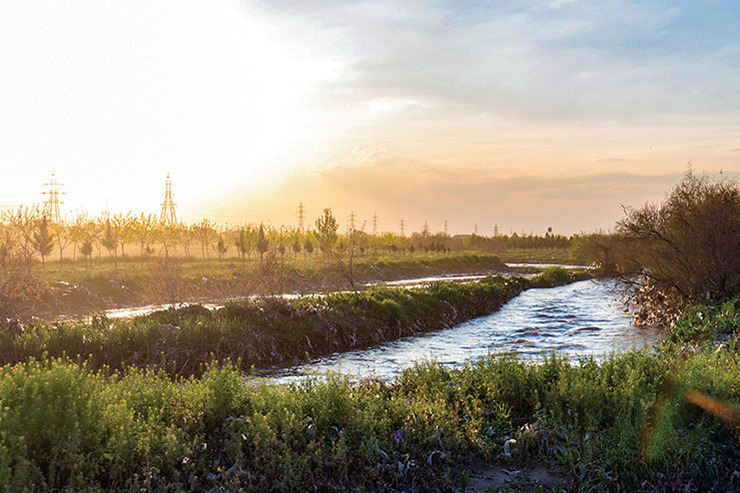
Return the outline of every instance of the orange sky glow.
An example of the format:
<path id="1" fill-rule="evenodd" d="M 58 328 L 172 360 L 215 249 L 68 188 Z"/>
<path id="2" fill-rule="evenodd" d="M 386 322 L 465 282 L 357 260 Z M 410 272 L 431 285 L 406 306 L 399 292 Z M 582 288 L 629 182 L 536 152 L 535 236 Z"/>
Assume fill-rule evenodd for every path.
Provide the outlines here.
<path id="1" fill-rule="evenodd" d="M 179 219 L 190 222 L 206 218 L 222 223 L 296 224 L 297 203 L 304 202 L 310 223 L 328 206 L 344 224 L 353 211 L 369 232 L 373 214 L 378 214 L 380 230 L 398 232 L 403 217 L 407 232 L 420 230 L 425 220 L 437 232 L 447 220 L 450 233 L 508 231 L 542 234 L 549 227 L 562 234 L 612 228 L 623 208 L 661 199 L 688 168 L 740 177 L 740 47 L 736 7 L 725 1 L 708 8 L 682 2 L 621 2 L 617 4 L 568 1 L 499 3 L 457 2 L 326 1 L 316 5 L 298 1 L 236 1 L 84 2 L 35 0 L 0 4 L 0 167 L 0 209 L 41 202 L 44 185 L 53 171 L 64 184 L 63 212 L 158 212 L 167 173 L 171 173 Z"/>

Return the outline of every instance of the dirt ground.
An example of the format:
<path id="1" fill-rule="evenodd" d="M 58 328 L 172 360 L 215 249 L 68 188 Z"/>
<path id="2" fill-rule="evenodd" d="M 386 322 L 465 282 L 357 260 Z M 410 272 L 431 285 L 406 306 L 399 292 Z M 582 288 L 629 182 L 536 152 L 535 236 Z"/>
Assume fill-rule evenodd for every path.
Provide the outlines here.
<path id="1" fill-rule="evenodd" d="M 556 484 L 564 485 L 567 480 L 553 471 L 544 464 L 535 465 L 522 468 L 494 466 L 482 461 L 475 461 L 470 468 L 470 482 L 465 492 L 534 492 L 541 491 L 550 492 Z"/>

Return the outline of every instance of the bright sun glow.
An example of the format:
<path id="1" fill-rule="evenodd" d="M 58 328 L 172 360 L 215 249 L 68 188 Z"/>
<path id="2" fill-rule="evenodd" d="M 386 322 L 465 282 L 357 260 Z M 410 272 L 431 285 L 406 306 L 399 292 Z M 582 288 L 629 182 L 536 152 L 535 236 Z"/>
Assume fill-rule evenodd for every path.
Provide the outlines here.
<path id="1" fill-rule="evenodd" d="M 172 172 L 177 197 L 184 217 L 219 213 L 214 210 L 198 210 L 200 200 L 222 193 L 224 188 L 238 183 L 248 188 L 259 186 L 285 172 L 306 149 L 305 143 L 322 131 L 320 119 L 310 120 L 312 92 L 316 84 L 338 77 L 341 68 L 333 61 L 319 59 L 290 43 L 290 33 L 272 29 L 237 2 L 177 1 L 157 2 L 109 2 L 80 8 L 73 2 L 38 3 L 34 9 L 20 3 L 0 5 L 0 59 L 13 70 L 6 70 L 0 83 L 0 99 L 5 103 L 0 118 L 0 148 L 6 175 L 2 206 L 38 201 L 43 184 L 54 170 L 65 186 L 65 209 L 156 211 L 167 172 Z"/>
<path id="2" fill-rule="evenodd" d="M 504 4 L 371 1 L 323 2 L 240 0 L 171 0 L 145 1 L 9 0 L 0 3 L 0 210 L 39 202 L 52 171 L 64 185 L 63 212 L 158 212 L 166 175 L 171 174 L 179 218 L 189 222 L 206 218 L 220 222 L 294 224 L 297 204 L 303 201 L 313 219 L 327 206 L 345 218 L 353 211 L 365 220 L 378 213 L 381 229 L 396 230 L 402 216 L 418 229 L 428 220 L 436 230 L 447 220 L 452 231 L 493 230 L 541 231 L 551 226 L 562 232 L 608 228 L 622 212 L 619 204 L 658 200 L 692 162 L 696 170 L 740 172 L 737 86 L 740 81 L 740 46 L 726 33 L 737 32 L 736 16 L 688 5 L 667 10 L 658 3 L 640 1 L 622 9 L 609 3 L 584 9 L 574 2 Z"/>

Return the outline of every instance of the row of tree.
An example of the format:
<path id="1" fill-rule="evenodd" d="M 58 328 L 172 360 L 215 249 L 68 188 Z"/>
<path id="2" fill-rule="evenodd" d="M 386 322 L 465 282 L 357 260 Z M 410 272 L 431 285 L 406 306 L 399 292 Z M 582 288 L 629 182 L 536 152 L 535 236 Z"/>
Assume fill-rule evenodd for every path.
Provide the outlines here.
<path id="1" fill-rule="evenodd" d="M 330 209 L 325 209 L 315 223 L 315 227 L 305 231 L 285 226 L 275 227 L 262 224 L 228 227 L 205 220 L 191 224 L 166 224 L 153 215 L 129 213 L 92 217 L 85 213 L 59 221 L 50 221 L 39 207 L 20 208 L 3 212 L 0 216 L 0 245 L 21 245 L 39 257 L 44 267 L 47 259 L 57 252 L 59 268 L 63 270 L 65 258 L 76 261 L 79 254 L 91 269 L 94 253 L 100 257 L 105 250 L 117 265 L 119 257 L 127 256 L 127 247 L 138 248 L 138 255 L 142 262 L 152 255 L 160 254 L 166 257 L 176 255 L 190 258 L 196 255 L 206 259 L 212 256 L 222 259 L 228 256 L 239 257 L 245 261 L 257 255 L 261 258 L 269 251 L 285 256 L 312 258 L 315 251 L 343 250 L 353 243 L 359 255 L 372 252 L 402 255 L 424 252 L 442 253 L 452 251 L 469 250 L 491 252 L 501 252 L 514 249 L 567 249 L 570 245 L 570 238 L 562 236 L 505 236 L 485 237 L 473 234 L 452 237 L 443 233 L 431 234 L 427 232 L 414 233 L 409 237 L 388 233 L 371 235 L 357 229 L 340 232 L 339 224 Z"/>

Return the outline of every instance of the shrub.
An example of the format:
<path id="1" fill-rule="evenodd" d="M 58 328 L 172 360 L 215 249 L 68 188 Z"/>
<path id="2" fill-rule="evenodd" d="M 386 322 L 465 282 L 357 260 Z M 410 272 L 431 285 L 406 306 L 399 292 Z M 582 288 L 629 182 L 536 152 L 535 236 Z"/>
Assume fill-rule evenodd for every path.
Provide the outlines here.
<path id="1" fill-rule="evenodd" d="M 705 175 L 698 176 L 688 172 L 662 204 L 647 204 L 640 209 L 627 209 L 627 217 L 618 223 L 617 230 L 626 237 L 629 257 L 643 275 L 642 283 L 656 288 L 655 294 L 670 297 L 676 295 L 683 301 L 706 299 L 725 299 L 737 293 L 740 288 L 740 189 L 735 181 L 724 177 L 712 178 Z"/>
<path id="2" fill-rule="evenodd" d="M 567 283 L 572 279 L 569 273 L 566 269 L 556 266 L 545 268 L 536 279 L 536 285 L 543 287 L 549 287 L 562 285 Z"/>

